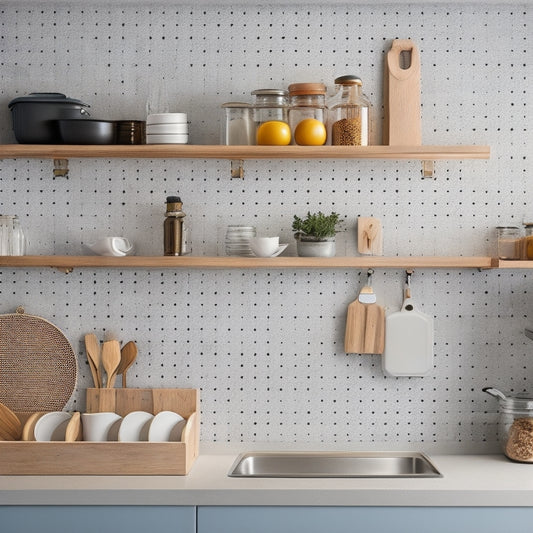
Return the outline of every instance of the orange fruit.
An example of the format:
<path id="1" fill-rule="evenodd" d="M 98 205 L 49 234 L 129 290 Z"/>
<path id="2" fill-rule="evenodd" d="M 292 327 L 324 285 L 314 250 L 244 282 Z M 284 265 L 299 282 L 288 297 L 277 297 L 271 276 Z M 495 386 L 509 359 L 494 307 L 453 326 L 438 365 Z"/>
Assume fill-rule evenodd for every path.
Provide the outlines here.
<path id="1" fill-rule="evenodd" d="M 280 121 L 268 121 L 263 123 L 258 127 L 256 136 L 258 145 L 275 145 L 280 146 L 289 145 L 291 141 L 291 133 L 289 125 L 287 123 Z"/>
<path id="2" fill-rule="evenodd" d="M 325 125 L 319 120 L 311 118 L 307 118 L 298 123 L 295 129 L 294 136 L 296 144 L 308 146 L 322 146 L 326 141 L 327 134 Z"/>

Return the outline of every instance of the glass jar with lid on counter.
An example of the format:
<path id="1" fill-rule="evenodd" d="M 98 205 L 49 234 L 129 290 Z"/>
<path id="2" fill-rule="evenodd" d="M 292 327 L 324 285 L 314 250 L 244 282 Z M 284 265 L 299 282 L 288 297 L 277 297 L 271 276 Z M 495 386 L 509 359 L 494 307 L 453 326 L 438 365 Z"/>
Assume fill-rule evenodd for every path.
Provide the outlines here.
<path id="1" fill-rule="evenodd" d="M 365 146 L 370 145 L 370 133 L 371 129 L 370 116 L 371 103 L 362 91 L 362 82 L 359 77 L 352 75 L 345 75 L 335 79 L 335 94 L 328 102 L 328 137 L 332 145 Z"/>
<path id="2" fill-rule="evenodd" d="M 325 144 L 327 139 L 326 124 L 326 105 L 325 101 L 326 93 L 326 86 L 322 83 L 294 83 L 289 86 L 289 96 L 290 100 L 289 115 L 289 123 L 293 139 L 293 144 L 312 146 L 319 146 Z"/>

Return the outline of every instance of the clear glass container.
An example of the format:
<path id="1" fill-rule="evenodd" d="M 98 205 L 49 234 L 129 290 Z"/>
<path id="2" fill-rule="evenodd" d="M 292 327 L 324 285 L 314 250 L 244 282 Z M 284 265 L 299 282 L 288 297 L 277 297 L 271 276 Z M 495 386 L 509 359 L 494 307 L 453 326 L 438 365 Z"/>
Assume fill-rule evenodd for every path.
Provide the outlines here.
<path id="1" fill-rule="evenodd" d="M 328 137 L 332 145 L 365 146 L 370 145 L 371 125 L 371 105 L 369 99 L 362 93 L 362 82 L 359 77 L 352 75 L 348 75 L 335 78 L 335 94 L 328 103 Z"/>
<path id="2" fill-rule="evenodd" d="M 253 107 L 248 103 L 234 102 L 222 103 L 223 115 L 221 125 L 221 145 L 255 145 L 255 128 L 252 116 Z"/>
<path id="3" fill-rule="evenodd" d="M 0 215 L 0 255 L 5 256 L 21 256 L 26 254 L 26 239 L 18 217 L 15 215 Z"/>
<path id="4" fill-rule="evenodd" d="M 289 123 L 293 139 L 292 144 L 321 145 L 325 143 L 326 139 L 326 134 L 320 143 L 320 131 L 311 131 L 309 127 L 302 131 L 298 132 L 298 127 L 305 119 L 314 119 L 322 123 L 326 128 L 326 86 L 322 83 L 294 83 L 289 86 Z"/>
<path id="5" fill-rule="evenodd" d="M 286 90 L 274 89 L 259 89 L 251 92 L 255 99 L 253 106 L 253 120 L 257 126 L 268 121 L 277 121 L 288 122 L 288 93 Z"/>
<path id="6" fill-rule="evenodd" d="M 521 257 L 521 236 L 519 228 L 515 226 L 497 226 L 498 242 L 498 258 L 504 260 L 519 260 Z"/>

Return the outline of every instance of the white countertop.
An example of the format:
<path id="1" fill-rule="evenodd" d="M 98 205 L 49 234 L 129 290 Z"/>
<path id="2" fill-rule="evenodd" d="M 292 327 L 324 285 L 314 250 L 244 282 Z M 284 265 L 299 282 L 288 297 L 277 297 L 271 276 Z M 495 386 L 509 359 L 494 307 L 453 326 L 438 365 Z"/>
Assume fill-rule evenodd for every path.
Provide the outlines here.
<path id="1" fill-rule="evenodd" d="M 250 448 L 231 449 L 219 449 L 202 452 L 187 476 L 0 476 L 0 505 L 247 505 L 362 506 L 533 506 L 533 465 L 513 463 L 502 455 L 428 455 L 442 474 L 443 478 L 328 478 L 324 479 L 292 478 L 279 479 L 263 478 L 229 478 L 227 474 L 238 454 Z"/>

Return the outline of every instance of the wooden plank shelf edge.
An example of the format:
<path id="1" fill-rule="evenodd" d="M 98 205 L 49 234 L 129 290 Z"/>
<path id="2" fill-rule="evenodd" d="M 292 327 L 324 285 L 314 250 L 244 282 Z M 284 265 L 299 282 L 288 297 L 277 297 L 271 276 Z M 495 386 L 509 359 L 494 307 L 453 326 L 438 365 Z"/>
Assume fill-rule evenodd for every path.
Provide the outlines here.
<path id="1" fill-rule="evenodd" d="M 180 158 L 241 160 L 254 159 L 394 159 L 429 160 L 446 159 L 450 160 L 463 159 L 490 159 L 490 148 L 486 146 L 389 146 L 321 146 L 317 147 L 307 146 L 235 146 L 213 145 L 172 145 L 168 144 L 154 145 L 49 145 L 7 144 L 0 146 L 0 159 L 13 158 L 61 159 L 82 158 L 113 158 L 132 159 L 155 158 Z"/>
<path id="2" fill-rule="evenodd" d="M 375 268 L 392 268 L 396 269 L 413 268 L 468 268 L 487 269 L 496 267 L 493 258 L 481 256 L 448 256 L 435 257 L 431 256 L 395 257 L 370 256 L 362 257 L 332 257 L 328 258 L 308 257 L 291 257 L 293 256 L 270 258 L 223 256 L 180 256 L 176 257 L 166 256 L 134 256 L 118 257 L 96 256 L 38 256 L 0 256 L 0 267 L 28 268 L 52 267 L 68 272 L 75 268 L 191 268 L 209 269 L 304 268 L 354 268 L 358 269 Z"/>

